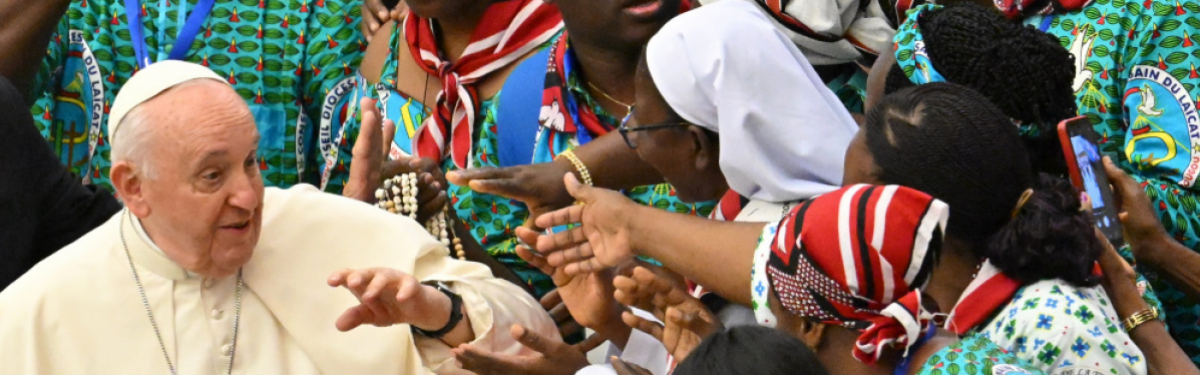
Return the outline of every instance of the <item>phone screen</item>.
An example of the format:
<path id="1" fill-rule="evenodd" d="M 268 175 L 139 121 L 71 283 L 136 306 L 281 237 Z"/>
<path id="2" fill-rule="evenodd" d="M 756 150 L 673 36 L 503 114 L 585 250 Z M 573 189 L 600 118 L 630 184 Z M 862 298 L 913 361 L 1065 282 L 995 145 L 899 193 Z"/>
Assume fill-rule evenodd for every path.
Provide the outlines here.
<path id="1" fill-rule="evenodd" d="M 1097 146 L 1098 138 L 1089 121 L 1085 119 L 1064 121 L 1069 144 L 1070 153 L 1066 155 L 1072 165 L 1073 180 L 1078 188 L 1086 192 L 1091 201 L 1094 223 L 1116 247 L 1123 243 L 1122 231 L 1118 221 L 1116 208 L 1113 204 L 1113 196 L 1109 180 L 1104 168 L 1102 157 Z"/>

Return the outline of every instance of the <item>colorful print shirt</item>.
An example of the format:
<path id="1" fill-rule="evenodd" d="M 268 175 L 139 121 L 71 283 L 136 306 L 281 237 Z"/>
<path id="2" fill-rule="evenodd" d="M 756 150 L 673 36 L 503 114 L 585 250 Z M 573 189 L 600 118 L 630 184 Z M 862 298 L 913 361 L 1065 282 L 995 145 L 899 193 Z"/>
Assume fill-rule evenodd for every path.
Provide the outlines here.
<path id="1" fill-rule="evenodd" d="M 999 310 L 998 315 L 981 328 L 979 334 L 1050 374 L 1147 374 L 1147 367 L 1143 354 L 1121 327 L 1121 322 L 1105 292 L 1100 287 L 1077 288 L 1056 279 L 1042 281 L 1028 285 L 1019 290 L 1009 304 Z"/>
<path id="2" fill-rule="evenodd" d="M 1200 170 L 1200 117 L 1195 106 L 1200 100 L 1200 76 L 1196 68 L 1200 60 L 1200 0 L 1095 0 L 1081 11 L 1027 19 L 1025 23 L 1041 29 L 1059 38 L 1062 45 L 1073 53 L 1077 61 L 1075 85 L 1080 114 L 1088 117 L 1104 140 L 1100 148 L 1141 183 L 1152 200 L 1164 226 L 1181 243 L 1193 249 L 1200 248 L 1200 213 L 1197 209 L 1196 177 Z M 1200 363 L 1200 305 L 1152 272 L 1144 272 L 1162 300 L 1172 335 L 1195 362 Z"/>
<path id="3" fill-rule="evenodd" d="M 302 182 L 316 182 L 315 124 L 341 113 L 348 101 L 345 94 L 366 48 L 359 29 L 359 2 L 348 0 L 218 0 L 189 50 L 185 60 L 206 65 L 229 81 L 250 107 L 262 137 L 259 146 L 259 165 L 267 185 L 285 187 Z M 110 149 L 107 138 L 107 114 L 118 91 L 137 69 L 124 0 L 81 0 L 72 2 L 52 38 L 32 92 L 36 101 L 32 109 L 38 128 L 72 172 L 109 190 Z M 165 60 L 184 21 L 198 1 L 142 0 L 142 20 L 148 53 L 153 61 Z"/>
<path id="4" fill-rule="evenodd" d="M 951 345 L 944 348 L 929 358 L 924 365 L 916 374 L 920 375 L 1005 375 L 1046 374 L 981 335 L 970 335 Z"/>
<path id="5" fill-rule="evenodd" d="M 465 186 L 451 184 L 448 189 L 450 201 L 455 212 L 474 238 L 497 260 L 513 271 L 535 290 L 538 298 L 555 288 L 549 276 L 530 266 L 515 254 L 517 240 L 513 231 L 527 220 L 530 213 L 524 203 L 494 195 L 478 193 Z M 359 79 L 355 96 L 377 98 L 381 112 L 385 117 L 397 122 L 397 132 L 393 146 L 405 155 L 411 154 L 412 137 L 429 112 L 421 103 L 395 91 L 395 71 L 397 64 L 394 51 L 398 43 L 404 43 L 400 29 L 393 33 L 391 46 L 380 83 L 368 89 L 365 79 Z M 348 116 L 346 122 L 338 129 L 329 129 L 329 134 L 342 134 L 333 139 L 328 167 L 330 171 L 325 191 L 339 193 L 348 178 L 351 152 L 361 124 L 356 116 Z M 470 168 L 501 166 L 497 157 L 499 139 L 496 134 L 496 112 L 503 93 L 499 93 L 480 105 L 480 124 L 475 135 Z M 675 198 L 674 190 L 667 184 L 640 187 L 627 191 L 626 195 L 636 202 L 676 212 L 707 216 L 713 209 L 714 203 L 686 204 Z M 615 125 L 616 119 L 596 104 L 575 76 L 568 77 L 568 88 L 583 104 L 591 106 L 603 122 Z M 555 155 L 566 148 L 578 147 L 575 135 L 561 136 L 554 134 L 544 138 L 556 140 L 551 146 Z M 448 158 L 443 164 L 444 171 L 448 172 L 456 169 Z M 321 132 L 323 138 L 326 133 L 324 127 Z"/>

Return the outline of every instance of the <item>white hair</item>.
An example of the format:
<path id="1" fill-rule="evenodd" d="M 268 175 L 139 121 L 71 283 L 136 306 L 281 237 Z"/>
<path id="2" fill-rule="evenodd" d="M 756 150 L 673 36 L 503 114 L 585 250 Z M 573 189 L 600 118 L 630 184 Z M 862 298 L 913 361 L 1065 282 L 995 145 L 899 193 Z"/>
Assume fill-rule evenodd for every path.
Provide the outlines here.
<path id="1" fill-rule="evenodd" d="M 153 118 L 146 112 L 144 105 L 138 105 L 128 112 L 118 126 L 119 131 L 110 138 L 111 152 L 111 158 L 112 162 L 124 161 L 133 165 L 136 173 L 147 179 L 155 179 L 156 169 L 152 164 L 148 156 L 151 146 L 148 141 L 155 120 L 160 121 L 171 121 L 160 116 Z M 207 78 L 198 78 L 182 82 L 146 101 L 149 101 L 175 90 L 202 83 L 208 80 Z"/>

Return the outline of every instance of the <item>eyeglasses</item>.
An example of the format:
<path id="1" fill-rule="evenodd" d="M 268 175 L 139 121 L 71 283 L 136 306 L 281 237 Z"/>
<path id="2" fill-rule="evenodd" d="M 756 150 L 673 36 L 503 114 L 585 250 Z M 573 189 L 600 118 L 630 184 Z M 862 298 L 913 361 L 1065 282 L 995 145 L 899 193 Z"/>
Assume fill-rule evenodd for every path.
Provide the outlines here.
<path id="1" fill-rule="evenodd" d="M 625 117 L 620 123 L 617 130 L 618 130 L 628 147 L 635 150 L 638 146 L 630 137 L 629 133 L 634 132 L 656 130 L 676 127 L 689 126 L 693 124 L 681 121 L 675 122 L 670 122 L 641 126 L 634 128 L 629 128 L 627 125 L 632 118 L 634 107 L 630 107 L 629 113 Z"/>

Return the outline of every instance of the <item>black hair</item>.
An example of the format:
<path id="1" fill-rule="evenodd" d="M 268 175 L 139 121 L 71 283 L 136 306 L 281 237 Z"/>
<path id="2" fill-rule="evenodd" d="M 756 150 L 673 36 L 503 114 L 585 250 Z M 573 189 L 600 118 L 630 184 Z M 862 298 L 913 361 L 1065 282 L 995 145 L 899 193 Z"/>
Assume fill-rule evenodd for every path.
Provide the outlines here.
<path id="1" fill-rule="evenodd" d="M 884 183 L 902 185 L 923 191 L 949 204 L 951 212 L 946 235 L 968 242 L 977 256 L 989 259 L 1008 276 L 1026 284 L 1047 279 L 1059 278 L 1075 286 L 1094 286 L 1100 280 L 1091 272 L 1101 250 L 1088 215 L 1082 211 L 1076 190 L 1063 179 L 1031 171 L 1018 131 L 1005 115 L 982 95 L 966 87 L 948 83 L 933 83 L 904 89 L 885 97 L 870 113 L 863 129 L 866 145 L 879 169 L 878 176 Z M 1018 209 L 1018 201 L 1029 188 L 1033 194 Z"/>
<path id="2" fill-rule="evenodd" d="M 1077 115 L 1076 99 L 1072 85 L 1075 74 L 1073 57 L 1054 36 L 1030 27 L 1010 22 L 994 10 L 969 2 L 959 2 L 921 15 L 920 27 L 927 53 L 935 68 L 947 81 L 969 87 L 984 95 L 1008 117 L 1023 124 L 1037 124 L 1037 137 L 1025 138 L 1025 145 L 1030 152 L 1031 163 L 1035 169 L 1057 175 L 1066 175 L 1065 159 L 1057 139 L 1057 123 Z M 914 85 L 904 74 L 898 63 L 891 67 L 886 79 L 885 94 Z"/>
<path id="3" fill-rule="evenodd" d="M 770 375 L 827 375 L 828 373 L 810 348 L 797 338 L 779 330 L 753 325 L 736 327 L 709 336 L 686 357 L 674 370 L 674 375 L 708 375 L 741 374 Z"/>

